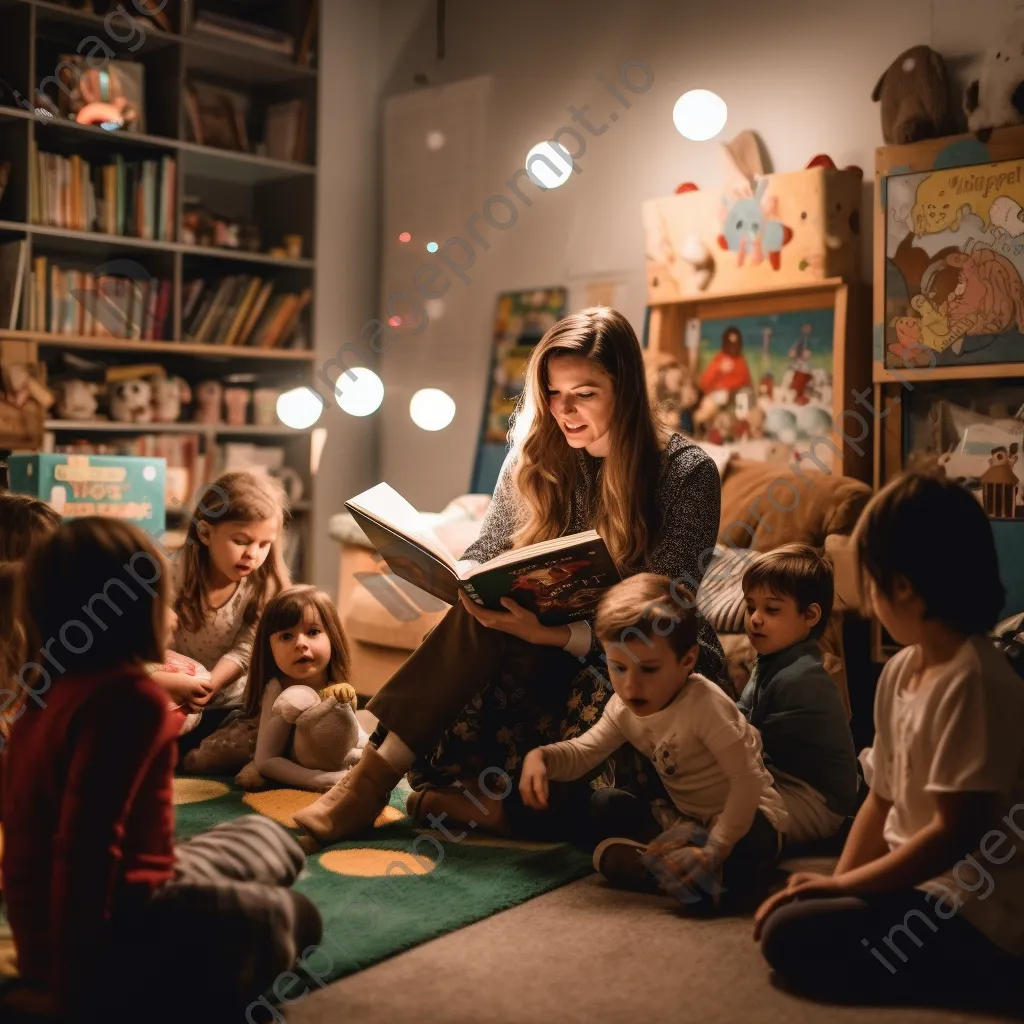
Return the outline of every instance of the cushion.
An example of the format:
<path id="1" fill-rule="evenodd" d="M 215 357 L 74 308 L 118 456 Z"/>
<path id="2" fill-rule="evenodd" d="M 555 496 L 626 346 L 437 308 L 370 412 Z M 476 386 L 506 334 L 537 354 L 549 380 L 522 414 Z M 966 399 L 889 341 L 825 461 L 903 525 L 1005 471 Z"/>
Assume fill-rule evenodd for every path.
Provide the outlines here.
<path id="1" fill-rule="evenodd" d="M 411 650 L 417 647 L 425 635 L 442 617 L 450 606 L 393 575 L 386 567 L 384 572 L 360 574 L 360 585 L 355 588 L 344 616 L 344 627 L 352 640 L 388 647 Z"/>
<path id="2" fill-rule="evenodd" d="M 727 546 L 766 551 L 786 543 L 799 542 L 822 548 L 831 533 L 850 533 L 872 493 L 868 485 L 848 477 L 832 475 L 809 469 L 795 470 L 782 465 L 734 459 L 723 483 L 719 542 Z"/>
<path id="3" fill-rule="evenodd" d="M 745 605 L 741 582 L 751 555 L 748 549 L 733 550 L 720 545 L 715 548 L 715 556 L 706 571 L 697 595 L 697 608 L 718 633 L 742 633 Z"/>

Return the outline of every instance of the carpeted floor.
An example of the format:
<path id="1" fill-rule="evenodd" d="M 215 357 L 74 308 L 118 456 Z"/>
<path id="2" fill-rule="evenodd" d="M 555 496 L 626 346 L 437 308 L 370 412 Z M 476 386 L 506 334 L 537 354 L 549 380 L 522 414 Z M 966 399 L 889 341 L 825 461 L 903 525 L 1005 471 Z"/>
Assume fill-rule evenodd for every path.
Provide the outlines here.
<path id="1" fill-rule="evenodd" d="M 591 872 L 590 854 L 564 844 L 520 842 L 473 834 L 416 829 L 403 813 L 405 788 L 395 791 L 371 838 L 340 843 L 307 858 L 307 865 L 296 886 L 319 907 L 325 923 L 325 937 L 319 949 L 305 958 L 303 985 L 315 987 L 363 969 L 383 959 L 535 897 Z M 259 811 L 292 828 L 292 814 L 317 798 L 317 794 L 283 788 L 249 795 L 230 787 L 225 780 L 188 777 L 175 779 L 176 831 L 180 840 L 242 814 Z"/>
<path id="2" fill-rule="evenodd" d="M 340 1020 L 372 1024 L 407 1020 L 416 1024 L 521 1024 L 526 1021 L 568 1024 L 622 1024 L 637 1021 L 707 1024 L 969 1024 L 1018 1018 L 935 1009 L 838 1007 L 807 1002 L 774 987 L 752 936 L 750 918 L 686 919 L 673 912 L 670 900 L 612 890 L 593 875 L 393 958 L 301 998 L 285 1010 L 288 1024 L 335 1024 Z"/>

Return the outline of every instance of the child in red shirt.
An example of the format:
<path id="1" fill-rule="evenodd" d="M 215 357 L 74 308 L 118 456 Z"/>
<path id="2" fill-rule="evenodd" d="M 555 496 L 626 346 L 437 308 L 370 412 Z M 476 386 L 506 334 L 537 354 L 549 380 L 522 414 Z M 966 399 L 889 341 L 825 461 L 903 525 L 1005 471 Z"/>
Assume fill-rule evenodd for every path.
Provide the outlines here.
<path id="1" fill-rule="evenodd" d="M 26 634 L 26 660 L 17 677 L 27 693 L 23 711 L 12 727 L 4 779 L 5 836 L 3 869 L 9 918 L 17 949 L 21 985 L 0 995 L 0 1005 L 28 1007 L 44 1018 L 71 1020 L 225 1019 L 253 999 L 321 933 L 320 916 L 307 898 L 289 889 L 305 862 L 296 840 L 271 820 L 254 815 L 218 827 L 174 849 L 172 779 L 181 717 L 169 709 L 166 692 L 146 675 L 145 662 L 160 659 L 166 646 L 165 607 L 167 600 L 165 563 L 149 538 L 134 526 L 113 519 L 83 518 L 67 522 L 28 555 L 19 612 Z M 198 941 L 213 955 L 192 958 L 186 985 L 167 985 L 167 966 Z"/>

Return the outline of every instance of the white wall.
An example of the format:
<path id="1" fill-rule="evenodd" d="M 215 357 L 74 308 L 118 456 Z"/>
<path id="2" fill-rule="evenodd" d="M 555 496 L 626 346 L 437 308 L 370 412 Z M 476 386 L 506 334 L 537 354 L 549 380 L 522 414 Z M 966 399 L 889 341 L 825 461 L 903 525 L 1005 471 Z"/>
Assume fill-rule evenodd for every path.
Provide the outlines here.
<path id="1" fill-rule="evenodd" d="M 449 352 L 447 387 L 460 409 L 453 426 L 431 437 L 426 460 L 422 443 L 410 457 L 388 457 L 381 474 L 421 506 L 436 508 L 468 487 L 488 367 L 488 342 L 495 298 L 500 291 L 542 285 L 569 284 L 571 305 L 582 305 L 587 279 L 609 277 L 622 281 L 615 300 L 640 332 L 644 308 L 644 255 L 639 209 L 643 199 L 669 193 L 685 179 L 711 189 L 720 181 L 722 164 L 718 144 L 685 141 L 672 127 L 671 108 L 681 93 L 694 86 L 714 89 L 729 103 L 730 116 L 724 139 L 748 127 L 760 133 L 776 170 L 799 170 L 817 153 L 829 153 L 838 165 L 857 164 L 873 179 L 874 149 L 882 143 L 878 108 L 869 97 L 879 76 L 901 50 L 926 42 L 950 58 L 956 74 L 990 43 L 1003 19 L 1024 4 L 1011 0 L 862 0 L 856 5 L 810 0 L 520 0 L 514 5 L 476 0 L 448 0 L 447 58 L 439 63 L 434 56 L 434 4 L 416 0 L 386 0 L 380 5 L 380 47 L 389 47 L 389 66 L 381 68 L 387 95 L 412 90 L 414 73 L 424 72 L 433 86 L 479 75 L 492 75 L 483 191 L 465 198 L 465 220 L 480 209 L 489 194 L 502 192 L 531 146 L 571 122 L 568 107 L 591 103 L 589 116 L 595 124 L 617 108 L 622 115 L 604 134 L 590 139 L 577 175 L 561 188 L 541 195 L 507 232 L 489 231 L 490 250 L 479 254 L 468 288 L 474 290 L 472 337 L 458 365 Z M 621 64 L 633 58 L 647 62 L 655 84 L 625 111 L 604 88 L 597 75 L 616 81 Z M 387 402 L 381 414 L 388 428 L 408 416 L 406 402 Z M 391 65 L 396 39 L 413 32 Z M 865 240 L 864 270 L 870 274 L 870 233 Z"/>
<path id="2" fill-rule="evenodd" d="M 320 77 L 318 205 L 315 328 L 318 359 L 314 375 L 347 339 L 358 338 L 361 325 L 375 313 L 377 286 L 377 176 L 378 88 L 381 77 L 377 44 L 377 7 L 362 0 L 330 0 L 323 4 Z M 330 401 L 319 424 L 329 429 L 318 473 L 313 521 L 313 583 L 333 591 L 337 586 L 338 546 L 326 535 L 329 516 L 343 509 L 342 501 L 377 481 L 376 418 L 356 419 L 343 413 Z M 329 398 L 329 389 L 320 383 L 320 392 Z"/>

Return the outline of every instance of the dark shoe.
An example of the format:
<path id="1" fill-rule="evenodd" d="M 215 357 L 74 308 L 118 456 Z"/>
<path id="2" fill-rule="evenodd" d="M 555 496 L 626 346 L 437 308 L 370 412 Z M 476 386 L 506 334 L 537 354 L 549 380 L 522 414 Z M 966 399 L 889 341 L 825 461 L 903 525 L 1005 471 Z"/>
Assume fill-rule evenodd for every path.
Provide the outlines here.
<path id="1" fill-rule="evenodd" d="M 594 868 L 613 886 L 638 892 L 653 893 L 660 892 L 656 880 L 644 866 L 639 858 L 647 851 L 647 845 L 627 838 L 609 838 L 601 842 L 595 849 L 593 857 Z"/>

